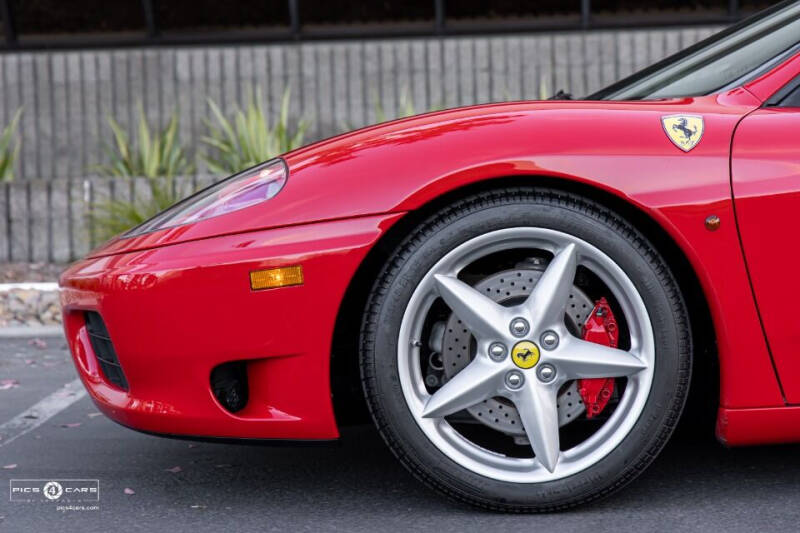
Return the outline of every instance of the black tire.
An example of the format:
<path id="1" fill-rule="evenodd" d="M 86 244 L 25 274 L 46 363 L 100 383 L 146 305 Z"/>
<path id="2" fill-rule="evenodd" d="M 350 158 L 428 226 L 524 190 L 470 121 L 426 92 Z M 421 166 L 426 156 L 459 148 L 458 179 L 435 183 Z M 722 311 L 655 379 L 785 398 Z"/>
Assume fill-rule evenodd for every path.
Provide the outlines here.
<path id="1" fill-rule="evenodd" d="M 363 388 L 370 411 L 379 431 L 392 451 L 413 475 L 437 491 L 459 501 L 496 511 L 525 512 L 554 511 L 585 503 L 610 494 L 628 484 L 652 462 L 670 437 L 684 406 L 690 380 L 692 350 L 687 310 L 679 289 L 667 265 L 650 243 L 625 220 L 608 209 L 581 196 L 549 189 L 505 188 L 461 199 L 422 223 L 397 249 L 376 280 L 364 314 L 360 342 L 360 364 Z M 624 270 L 639 292 L 649 313 L 655 336 L 656 360 L 653 383 L 645 406 L 632 430 L 614 450 L 594 465 L 572 476 L 547 482 L 523 484 L 500 481 L 479 475 L 459 465 L 434 446 L 419 427 L 408 409 L 398 378 L 397 347 L 400 324 L 407 304 L 419 281 L 442 256 L 463 242 L 490 231 L 516 226 L 530 226 L 554 229 L 579 237 L 605 252 Z"/>

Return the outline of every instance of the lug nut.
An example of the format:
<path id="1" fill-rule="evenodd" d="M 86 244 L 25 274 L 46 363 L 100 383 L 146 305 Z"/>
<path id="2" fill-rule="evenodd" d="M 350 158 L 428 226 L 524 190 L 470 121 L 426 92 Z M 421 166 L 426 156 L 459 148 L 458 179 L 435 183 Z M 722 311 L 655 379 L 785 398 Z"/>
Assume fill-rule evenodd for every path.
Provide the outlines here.
<path id="1" fill-rule="evenodd" d="M 542 347 L 548 350 L 553 350 L 558 346 L 559 342 L 559 338 L 557 334 L 552 330 L 548 330 L 541 335 L 540 340 Z"/>
<path id="2" fill-rule="evenodd" d="M 515 371 L 511 371 L 506 374 L 505 379 L 505 383 L 508 388 L 514 390 L 518 389 L 522 386 L 524 382 L 524 378 L 521 372 Z"/>
<path id="3" fill-rule="evenodd" d="M 525 319 L 521 318 L 515 318 L 510 325 L 510 330 L 513 335 L 517 337 L 524 337 L 529 331 L 529 324 Z"/>
<path id="4" fill-rule="evenodd" d="M 554 366 L 548 363 L 542 363 L 537 369 L 537 375 L 540 380 L 545 383 L 548 383 L 554 380 L 556 376 L 556 370 Z"/>
<path id="5" fill-rule="evenodd" d="M 507 352 L 506 346 L 498 342 L 494 342 L 489 346 L 488 353 L 491 359 L 498 362 L 504 360 L 506 356 Z"/>

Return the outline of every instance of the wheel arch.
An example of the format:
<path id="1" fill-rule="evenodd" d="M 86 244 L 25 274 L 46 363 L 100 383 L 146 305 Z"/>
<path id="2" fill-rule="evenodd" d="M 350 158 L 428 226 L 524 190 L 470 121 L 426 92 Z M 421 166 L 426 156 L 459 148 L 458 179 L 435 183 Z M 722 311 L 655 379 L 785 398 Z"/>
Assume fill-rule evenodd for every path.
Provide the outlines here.
<path id="1" fill-rule="evenodd" d="M 331 386 L 335 416 L 338 424 L 343 425 L 368 420 L 368 415 L 362 392 L 358 362 L 358 342 L 362 317 L 372 284 L 392 252 L 415 226 L 444 206 L 466 196 L 504 187 L 544 188 L 576 194 L 610 209 L 625 219 L 641 232 L 661 255 L 675 277 L 687 305 L 694 352 L 692 381 L 687 408 L 682 419 L 681 427 L 698 428 L 711 434 L 714 429 L 714 421 L 719 400 L 720 375 L 714 326 L 708 302 L 697 273 L 684 252 L 672 236 L 653 217 L 638 206 L 596 185 L 576 180 L 537 175 L 522 175 L 485 179 L 455 188 L 436 196 L 408 213 L 380 237 L 362 262 L 348 285 L 337 316 L 331 352 Z"/>

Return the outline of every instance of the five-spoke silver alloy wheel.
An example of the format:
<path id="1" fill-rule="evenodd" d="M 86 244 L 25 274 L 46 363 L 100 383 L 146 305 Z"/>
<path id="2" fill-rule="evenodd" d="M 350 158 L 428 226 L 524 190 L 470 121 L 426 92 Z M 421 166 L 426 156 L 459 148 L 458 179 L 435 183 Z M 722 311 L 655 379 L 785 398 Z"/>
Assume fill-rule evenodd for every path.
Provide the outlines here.
<path id="1" fill-rule="evenodd" d="M 524 483 L 544 482 L 569 476 L 596 464 L 620 444 L 638 420 L 650 392 L 655 364 L 655 344 L 651 323 L 643 301 L 631 280 L 612 259 L 588 242 L 562 232 L 542 228 L 518 227 L 490 232 L 467 241 L 444 256 L 424 276 L 411 297 L 401 323 L 397 355 L 401 388 L 412 415 L 429 440 L 453 461 L 472 471 L 496 480 Z M 587 268 L 605 284 L 621 308 L 629 333 L 629 350 L 614 349 L 582 340 L 569 333 L 563 317 L 578 265 Z M 458 278 L 460 272 L 475 261 L 495 253 L 515 249 L 538 249 L 553 253 L 553 258 L 525 302 L 511 307 L 500 305 Z M 561 450 L 557 406 L 558 391 L 564 384 L 577 378 L 627 377 L 624 392 L 608 420 L 588 438 L 572 448 Z M 434 302 L 441 298 L 473 335 L 477 349 L 471 362 L 432 394 L 426 388 L 420 365 L 421 341 L 426 318 Z M 526 458 L 510 457 L 476 444 L 456 430 L 445 417 L 490 398 L 501 397 L 515 404 L 535 457 Z M 536 364 L 517 365 L 511 356 L 515 346 L 522 342 L 535 345 Z"/>

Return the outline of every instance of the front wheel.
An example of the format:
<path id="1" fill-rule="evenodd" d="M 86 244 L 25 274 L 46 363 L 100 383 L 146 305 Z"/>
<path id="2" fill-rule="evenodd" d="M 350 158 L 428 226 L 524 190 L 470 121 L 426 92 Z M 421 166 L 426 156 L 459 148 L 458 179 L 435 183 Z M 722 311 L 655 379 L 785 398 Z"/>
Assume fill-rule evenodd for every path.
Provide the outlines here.
<path id="1" fill-rule="evenodd" d="M 382 437 L 407 468 L 425 483 L 453 498 L 496 510 L 531 511 L 554 510 L 589 501 L 622 487 L 649 465 L 671 434 L 685 401 L 689 381 L 691 351 L 685 306 L 667 266 L 650 244 L 625 221 L 608 210 L 576 195 L 546 190 L 508 189 L 463 199 L 425 222 L 401 245 L 376 281 L 366 310 L 361 334 L 361 370 L 367 402 Z"/>

